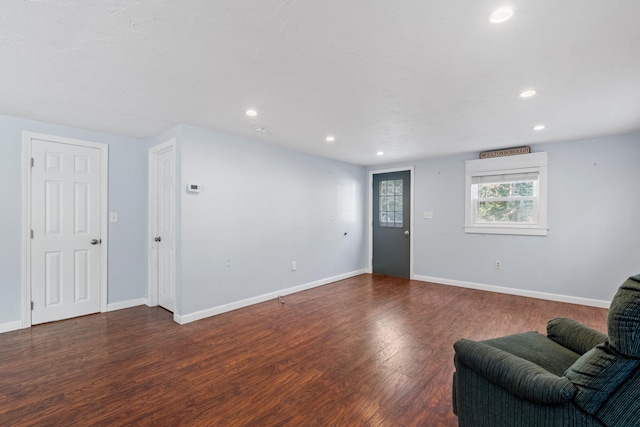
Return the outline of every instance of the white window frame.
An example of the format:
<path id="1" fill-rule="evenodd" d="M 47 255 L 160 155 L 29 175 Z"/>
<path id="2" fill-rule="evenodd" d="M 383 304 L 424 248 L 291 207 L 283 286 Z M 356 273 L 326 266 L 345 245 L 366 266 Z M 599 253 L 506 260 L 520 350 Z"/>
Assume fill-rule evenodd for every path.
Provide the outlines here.
<path id="1" fill-rule="evenodd" d="M 547 221 L 547 152 L 541 152 L 522 155 L 500 157 L 487 159 L 471 160 L 465 162 L 466 177 L 465 204 L 465 224 L 464 228 L 466 233 L 500 234 L 547 236 Z M 477 205 L 472 188 L 474 178 L 485 176 L 502 175 L 504 180 L 508 182 L 508 175 L 520 175 L 536 173 L 538 178 L 537 184 L 538 190 L 537 200 L 533 200 L 538 212 L 534 217 L 534 221 L 526 224 L 513 222 L 501 223 L 479 223 L 475 221 L 475 209 Z"/>

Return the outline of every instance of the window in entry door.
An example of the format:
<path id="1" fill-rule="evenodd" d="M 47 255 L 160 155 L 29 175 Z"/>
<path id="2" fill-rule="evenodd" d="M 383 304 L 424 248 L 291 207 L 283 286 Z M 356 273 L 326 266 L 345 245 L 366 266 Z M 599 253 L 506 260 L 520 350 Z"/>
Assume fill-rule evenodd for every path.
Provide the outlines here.
<path id="1" fill-rule="evenodd" d="M 397 180 L 387 180 L 379 182 L 379 211 L 378 215 L 380 227 L 386 227 L 403 228 L 403 179 Z"/>

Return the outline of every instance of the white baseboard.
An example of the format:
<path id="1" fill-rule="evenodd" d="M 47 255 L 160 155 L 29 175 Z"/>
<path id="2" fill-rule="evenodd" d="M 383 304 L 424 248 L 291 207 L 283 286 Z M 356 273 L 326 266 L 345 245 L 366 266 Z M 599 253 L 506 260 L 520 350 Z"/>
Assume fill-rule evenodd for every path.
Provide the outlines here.
<path id="1" fill-rule="evenodd" d="M 114 303 L 112 303 L 107 305 L 107 312 L 115 311 L 117 310 L 124 309 L 141 305 L 148 305 L 148 301 L 147 298 L 141 298 Z"/>
<path id="2" fill-rule="evenodd" d="M 526 290 L 490 285 L 455 280 L 425 276 L 414 275 L 413 279 L 419 281 L 428 282 L 440 284 L 468 288 L 492 292 L 508 294 L 528 297 L 546 300 L 562 302 L 604 308 L 609 308 L 611 302 L 609 301 L 584 298 L 557 294 Z"/>
<path id="3" fill-rule="evenodd" d="M 360 270 L 328 278 L 293 287 L 276 291 L 258 296 L 246 299 L 196 312 L 183 315 L 174 314 L 174 321 L 180 324 L 184 324 L 248 306 L 277 298 L 279 296 L 284 296 L 310 289 L 366 273 L 365 269 Z"/>
<path id="4" fill-rule="evenodd" d="M 109 304 L 107 306 L 107 312 L 128 308 L 136 306 L 143 305 L 147 304 L 147 298 L 139 298 L 141 299 L 136 299 Z M 15 321 L 2 324 L 0 324 L 0 333 L 8 332 L 21 329 L 24 327 L 22 321 Z"/>
<path id="5" fill-rule="evenodd" d="M 8 332 L 21 329 L 23 328 L 23 323 L 20 319 L 20 321 L 16 321 L 0 324 L 0 333 Z"/>

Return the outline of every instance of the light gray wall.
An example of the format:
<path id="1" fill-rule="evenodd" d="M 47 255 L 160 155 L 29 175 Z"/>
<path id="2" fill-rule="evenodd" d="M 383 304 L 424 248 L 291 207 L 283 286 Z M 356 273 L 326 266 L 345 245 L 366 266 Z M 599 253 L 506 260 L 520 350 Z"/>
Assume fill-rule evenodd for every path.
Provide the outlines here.
<path id="1" fill-rule="evenodd" d="M 177 138 L 178 176 L 178 242 L 179 314 L 187 314 L 359 270 L 366 267 L 365 229 L 367 184 L 365 168 L 302 154 L 247 139 L 182 125 L 146 141 L 10 117 L 0 116 L 0 176 L 2 180 L 0 218 L 0 325 L 21 320 L 22 131 L 29 131 L 106 143 L 110 151 L 109 186 L 109 211 L 119 212 L 119 222 L 109 225 L 109 303 L 146 298 L 147 149 L 172 137 Z M 637 186 L 640 181 L 640 133 L 534 146 L 532 150 L 549 152 L 549 235 L 545 237 L 464 234 L 464 160 L 478 157 L 474 154 L 431 159 L 415 162 L 414 274 L 418 275 L 609 301 L 624 277 L 640 272 L 640 229 L 637 218 L 640 207 Z M 199 195 L 187 195 L 183 188 L 192 181 L 204 187 Z M 432 220 L 421 219 L 424 211 L 435 212 Z M 494 261 L 502 260 L 502 270 L 495 270 Z M 297 261 L 298 271 L 291 272 L 291 261 Z M 384 165 L 370 169 L 382 169 L 399 165 Z"/>
<path id="2" fill-rule="evenodd" d="M 365 196 L 365 168 L 302 154 L 256 141 L 183 125 L 180 130 L 179 150 L 182 162 L 181 181 L 178 192 L 181 198 L 181 253 L 179 314 L 187 314 L 360 270 L 365 268 L 364 204 Z M 202 192 L 196 195 L 186 193 L 185 188 L 190 182 L 202 185 Z M 291 272 L 291 261 L 297 261 L 297 271 Z"/>
<path id="3" fill-rule="evenodd" d="M 640 134 L 624 135 L 532 146 L 533 152 L 548 151 L 548 216 L 549 232 L 547 237 L 528 236 L 464 234 L 464 212 L 465 160 L 477 158 L 477 153 L 424 160 L 415 163 L 414 275 L 583 298 L 610 301 L 618 287 L 626 277 L 640 272 L 640 199 L 638 188 L 640 181 Z M 434 219 L 422 219 L 425 211 L 433 211 Z M 495 269 L 495 260 L 502 261 L 502 270 Z"/>
<path id="4" fill-rule="evenodd" d="M 119 212 L 119 223 L 109 224 L 109 243 L 108 302 L 113 303 L 146 297 L 146 194 L 147 190 L 146 147 L 143 141 L 95 132 L 4 116 L 0 116 L 0 174 L 2 207 L 0 207 L 0 290 L 0 325 L 21 320 L 22 240 L 22 131 L 28 131 L 109 144 L 109 210 Z"/>

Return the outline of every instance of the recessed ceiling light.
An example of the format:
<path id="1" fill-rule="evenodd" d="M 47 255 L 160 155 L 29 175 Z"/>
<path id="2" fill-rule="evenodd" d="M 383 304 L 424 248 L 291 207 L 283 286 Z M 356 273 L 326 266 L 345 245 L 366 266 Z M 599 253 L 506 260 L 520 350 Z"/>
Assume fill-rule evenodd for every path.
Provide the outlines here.
<path id="1" fill-rule="evenodd" d="M 383 153 L 385 152 L 379 151 L 375 154 L 378 156 L 381 156 L 385 154 Z"/>
<path id="2" fill-rule="evenodd" d="M 535 131 L 540 131 L 545 129 L 545 125 L 541 124 L 534 126 L 533 129 Z"/>
<path id="3" fill-rule="evenodd" d="M 512 17 L 513 15 L 513 11 L 512 9 L 507 7 L 503 7 L 503 8 L 496 9 L 490 16 L 490 22 L 493 23 L 501 23 L 506 21 Z"/>
<path id="4" fill-rule="evenodd" d="M 536 91 L 532 89 L 528 89 L 530 90 L 526 90 L 520 93 L 519 96 L 522 98 L 528 98 L 534 96 L 536 93 Z"/>
<path id="5" fill-rule="evenodd" d="M 331 135 L 330 135 L 325 138 L 326 143 L 327 142 L 333 142 L 335 141 L 335 137 Z"/>
<path id="6" fill-rule="evenodd" d="M 252 117 L 257 116 L 257 111 L 253 110 L 254 109 L 250 109 L 246 111 L 246 115 Z"/>

